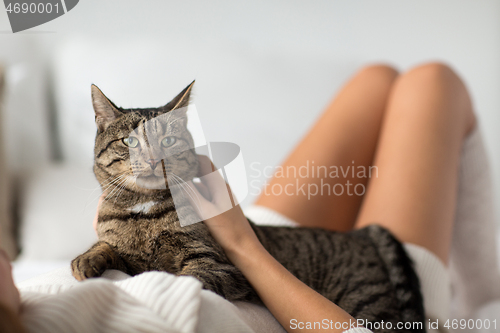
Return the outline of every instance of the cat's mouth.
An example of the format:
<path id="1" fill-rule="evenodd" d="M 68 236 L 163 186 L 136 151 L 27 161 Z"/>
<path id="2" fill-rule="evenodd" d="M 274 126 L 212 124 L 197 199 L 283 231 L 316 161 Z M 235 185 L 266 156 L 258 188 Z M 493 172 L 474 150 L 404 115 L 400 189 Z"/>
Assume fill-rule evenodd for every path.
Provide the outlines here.
<path id="1" fill-rule="evenodd" d="M 141 176 L 137 177 L 136 182 L 137 186 L 147 189 L 165 189 L 167 186 L 166 181 L 162 174 L 160 177 L 153 174 L 146 176 Z"/>

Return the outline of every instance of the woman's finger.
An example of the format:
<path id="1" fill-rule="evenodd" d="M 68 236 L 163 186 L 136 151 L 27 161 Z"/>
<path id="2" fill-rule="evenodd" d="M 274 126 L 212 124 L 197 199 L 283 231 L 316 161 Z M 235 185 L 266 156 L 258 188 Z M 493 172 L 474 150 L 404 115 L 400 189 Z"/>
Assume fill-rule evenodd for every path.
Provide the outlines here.
<path id="1" fill-rule="evenodd" d="M 212 196 L 211 198 L 210 192 L 206 185 L 201 182 L 192 182 L 193 184 L 196 188 L 201 194 L 204 197 L 209 201 L 212 201 Z"/>
<path id="2" fill-rule="evenodd" d="M 192 195 L 188 195 L 186 196 L 188 199 L 192 207 L 194 207 L 197 213 L 200 217 L 203 217 L 202 212 L 208 208 L 211 203 L 202 195 L 192 181 L 187 181 L 187 185 L 191 187 L 192 191 L 191 192 Z"/>
<path id="3" fill-rule="evenodd" d="M 200 167 L 201 174 L 200 179 L 207 187 L 210 192 L 212 198 L 216 199 L 225 200 L 229 194 L 230 198 L 232 196 L 231 191 L 229 185 L 225 181 L 217 170 L 212 162 L 208 157 L 203 155 L 199 155 Z"/>
<path id="4" fill-rule="evenodd" d="M 200 177 L 202 177 L 215 171 L 216 169 L 211 160 L 207 156 L 203 155 L 198 155 L 199 165 L 200 165 L 198 175 Z"/>

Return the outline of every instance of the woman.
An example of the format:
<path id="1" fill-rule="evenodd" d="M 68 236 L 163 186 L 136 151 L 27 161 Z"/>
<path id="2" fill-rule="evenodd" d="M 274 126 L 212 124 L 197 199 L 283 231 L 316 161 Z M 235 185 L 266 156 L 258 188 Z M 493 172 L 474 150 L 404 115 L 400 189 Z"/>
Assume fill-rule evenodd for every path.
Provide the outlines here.
<path id="1" fill-rule="evenodd" d="M 406 249 L 414 260 L 423 289 L 429 282 L 439 287 L 441 298 L 447 298 L 448 279 L 445 267 L 448 263 L 457 195 L 458 168 L 462 143 L 475 126 L 476 122 L 470 98 L 464 84 L 450 68 L 440 63 L 430 63 L 415 68 L 400 76 L 392 67 L 378 65 L 364 68 L 346 84 L 308 134 L 286 160 L 282 166 L 298 168 L 314 161 L 316 166 L 350 166 L 377 167 L 377 175 L 370 178 L 327 178 L 330 186 L 348 180 L 355 184 L 362 184 L 368 189 L 364 195 L 316 196 L 308 198 L 299 191 L 291 191 L 294 195 L 276 195 L 267 190 L 257 201 L 260 213 L 284 221 L 292 221 L 300 225 L 342 231 L 357 229 L 375 223 L 385 227 L 402 243 L 407 244 Z M 313 322 L 325 319 L 347 324 L 356 321 L 349 314 L 302 283 L 277 262 L 261 245 L 238 206 L 205 222 L 214 237 L 222 246 L 230 259 L 243 273 L 255 289 L 267 307 L 288 332 L 301 332 L 300 327 L 292 327 L 291 322 Z M 202 193 L 210 192 L 210 200 L 200 200 L 203 211 L 218 210 L 219 194 L 225 192 L 225 188 L 216 188 L 214 184 L 196 184 Z M 268 185 L 286 187 L 320 183 L 318 178 L 275 177 Z M 432 304 L 423 290 L 425 305 L 432 308 L 430 315 L 440 317 L 446 316 L 448 303 Z M 370 332 L 362 328 L 342 325 L 333 332 Z M 427 278 L 418 268 L 430 262 L 435 275 Z M 14 302 L 7 303 L 14 314 L 19 310 L 18 295 L 13 291 Z M 208 159 L 201 157 L 201 166 L 207 170 L 214 167 Z"/>
<path id="2" fill-rule="evenodd" d="M 290 187 L 314 183 L 320 186 L 320 178 L 307 178 L 275 177 L 267 186 L 287 187 L 293 196 L 264 191 L 257 204 L 279 219 L 295 221 L 298 225 L 344 231 L 360 228 L 375 223 L 386 228 L 402 243 L 413 244 L 413 251 L 423 254 L 437 272 L 438 283 L 448 288 L 445 266 L 448 262 L 457 194 L 458 170 L 462 142 L 475 126 L 476 122 L 469 95 L 464 84 L 450 68 L 440 63 L 430 63 L 415 68 L 400 76 L 393 68 L 381 65 L 364 68 L 347 83 L 308 134 L 282 165 L 285 170 L 290 166 L 297 169 L 314 161 L 315 165 L 352 167 L 352 162 L 367 169 L 373 165 L 377 167 L 378 177 L 350 179 L 351 183 L 361 183 L 367 187 L 366 195 L 316 196 L 309 198 L 300 191 L 292 191 Z M 299 281 L 270 256 L 257 239 L 240 209 L 237 207 L 206 222 L 212 234 L 225 250 L 229 258 L 243 273 L 258 293 L 267 307 L 287 331 L 300 332 L 291 322 L 320 322 L 324 318 L 347 323 L 354 320 L 350 315 Z M 216 195 L 211 201 L 202 200 L 202 210 L 216 209 L 218 203 Z M 332 187 L 345 179 L 326 178 Z M 446 316 L 447 309 L 438 309 L 441 313 L 431 315 Z M 204 168 L 208 168 L 209 160 L 203 159 Z M 444 291 L 442 299 L 450 296 Z M 339 332 L 347 330 L 343 329 L 333 330 Z"/>

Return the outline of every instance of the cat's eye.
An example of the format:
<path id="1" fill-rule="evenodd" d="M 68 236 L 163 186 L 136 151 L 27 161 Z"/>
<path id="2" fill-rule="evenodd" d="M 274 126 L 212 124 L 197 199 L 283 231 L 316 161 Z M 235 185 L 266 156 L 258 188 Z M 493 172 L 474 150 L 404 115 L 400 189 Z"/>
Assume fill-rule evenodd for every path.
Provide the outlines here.
<path id="1" fill-rule="evenodd" d="M 131 148 L 134 148 L 138 146 L 139 142 L 139 140 L 137 138 L 133 137 L 127 137 L 122 140 L 125 145 Z"/>
<path id="2" fill-rule="evenodd" d="M 176 141 L 176 137 L 170 136 L 169 137 L 165 137 L 161 142 L 161 145 L 164 147 L 169 147 L 173 145 Z"/>

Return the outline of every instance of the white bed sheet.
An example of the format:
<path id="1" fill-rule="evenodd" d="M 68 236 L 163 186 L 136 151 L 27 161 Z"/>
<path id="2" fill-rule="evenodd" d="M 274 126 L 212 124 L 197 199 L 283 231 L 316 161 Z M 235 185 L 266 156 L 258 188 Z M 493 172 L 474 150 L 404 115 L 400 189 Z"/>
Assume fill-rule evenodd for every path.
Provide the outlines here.
<path id="1" fill-rule="evenodd" d="M 13 271 L 13 275 L 14 281 L 17 285 L 22 282 L 39 276 L 48 273 L 57 269 L 65 267 L 69 267 L 71 261 L 67 260 L 20 260 L 12 263 Z"/>

